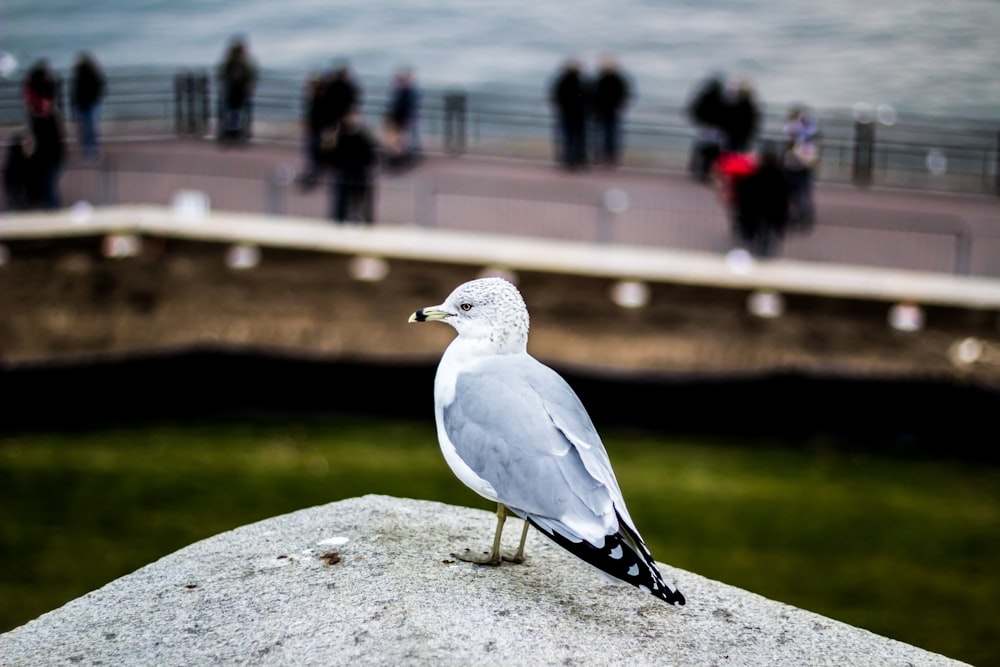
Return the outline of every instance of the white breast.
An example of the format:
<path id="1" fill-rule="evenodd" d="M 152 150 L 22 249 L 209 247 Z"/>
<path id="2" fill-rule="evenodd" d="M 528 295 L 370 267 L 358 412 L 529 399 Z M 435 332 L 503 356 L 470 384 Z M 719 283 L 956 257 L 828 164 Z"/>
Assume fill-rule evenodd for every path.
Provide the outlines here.
<path id="1" fill-rule="evenodd" d="M 480 495 L 492 501 L 498 501 L 496 492 L 490 483 L 478 476 L 458 455 L 455 447 L 449 438 L 443 425 L 444 407 L 454 400 L 459 369 L 475 363 L 475 359 L 480 356 L 481 350 L 457 337 L 446 350 L 439 364 L 435 380 L 435 416 L 437 433 L 440 447 L 445 460 L 455 475 L 466 485 Z"/>

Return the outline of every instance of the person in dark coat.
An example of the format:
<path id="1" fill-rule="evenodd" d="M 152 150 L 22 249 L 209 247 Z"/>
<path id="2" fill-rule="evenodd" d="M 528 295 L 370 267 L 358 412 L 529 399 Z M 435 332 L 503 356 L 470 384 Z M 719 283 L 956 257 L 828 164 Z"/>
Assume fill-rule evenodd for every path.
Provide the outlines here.
<path id="1" fill-rule="evenodd" d="M 588 92 L 579 61 L 575 59 L 568 59 L 552 85 L 550 93 L 550 101 L 556 114 L 558 133 L 558 159 L 568 170 L 584 167 L 587 161 L 586 132 L 586 124 L 588 104 Z"/>
<path id="2" fill-rule="evenodd" d="M 306 125 L 306 167 L 298 179 L 302 188 L 309 189 L 318 184 L 326 169 L 332 167 L 334 150 L 337 144 L 343 118 L 354 110 L 360 109 L 362 101 L 361 88 L 353 79 L 347 60 L 338 60 L 328 72 L 310 79 L 307 85 L 306 114 L 304 121 Z"/>
<path id="3" fill-rule="evenodd" d="M 376 142 L 365 127 L 358 110 L 349 111 L 341 120 L 336 146 L 330 154 L 334 177 L 332 184 L 332 205 L 329 217 L 338 222 L 356 221 L 369 224 L 374 221 L 374 210 L 373 174 L 378 158 Z"/>
<path id="4" fill-rule="evenodd" d="M 54 74 L 47 59 L 43 58 L 36 61 L 29 70 L 22 86 L 22 96 L 25 108 L 29 118 L 48 115 L 56 112 L 57 102 L 56 98 L 57 86 Z"/>
<path id="5" fill-rule="evenodd" d="M 324 83 L 320 114 L 323 126 L 327 128 L 338 126 L 343 118 L 352 111 L 361 108 L 362 102 L 362 92 L 360 87 L 354 80 L 349 66 L 345 61 L 336 64 Z"/>
<path id="6" fill-rule="evenodd" d="M 789 210 L 789 190 L 781 157 L 773 148 L 765 148 L 761 153 L 756 169 L 736 183 L 735 221 L 737 236 L 752 254 L 761 257 L 773 256 L 785 234 Z"/>
<path id="7" fill-rule="evenodd" d="M 622 116 L 631 96 L 630 84 L 620 70 L 617 60 L 612 54 L 604 54 L 601 59 L 598 75 L 594 84 L 593 107 L 596 131 L 595 162 L 611 166 L 617 165 L 620 159 L 622 128 Z"/>
<path id="8" fill-rule="evenodd" d="M 73 71 L 71 95 L 72 107 L 77 126 L 80 144 L 85 160 L 94 161 L 99 157 L 98 119 L 100 104 L 106 92 L 106 78 L 91 53 L 83 52 L 78 55 Z"/>
<path id="9" fill-rule="evenodd" d="M 31 158 L 34 165 L 33 173 L 37 174 L 40 184 L 41 200 L 40 204 L 44 208 L 51 210 L 61 208 L 61 196 L 59 190 L 59 181 L 65 157 L 65 141 L 61 115 L 57 112 L 47 115 L 33 118 L 32 129 L 35 145 L 35 150 Z"/>
<path id="10" fill-rule="evenodd" d="M 753 87 L 746 81 L 742 81 L 737 84 L 733 97 L 726 106 L 723 127 L 725 138 L 724 150 L 735 152 L 747 152 L 753 150 L 753 144 L 759 132 L 761 123 L 761 114 Z"/>
<path id="11" fill-rule="evenodd" d="M 721 76 L 713 76 L 703 83 L 687 106 L 688 118 L 694 128 L 695 135 L 692 145 L 689 163 L 689 170 L 694 177 L 703 182 L 709 182 L 723 147 L 725 134 L 724 130 L 726 109 L 725 86 Z"/>
<path id="12" fill-rule="evenodd" d="M 305 160 L 305 166 L 298 178 L 300 185 L 307 189 L 317 185 L 323 170 L 322 137 L 325 122 L 323 104 L 326 80 L 322 75 L 313 75 L 306 82 L 305 93 L 303 104 L 305 111 L 303 120 L 304 132 L 304 144 L 303 149 Z"/>
<path id="13" fill-rule="evenodd" d="M 253 96 L 258 76 L 257 67 L 250 56 L 248 47 L 244 39 L 237 37 L 231 41 L 223 61 L 218 68 L 217 76 L 220 88 L 219 135 L 220 141 L 236 141 L 248 139 L 251 133 L 252 109 Z"/>
<path id="14" fill-rule="evenodd" d="M 785 168 L 790 190 L 790 222 L 803 232 L 811 231 L 815 221 L 815 205 L 813 197 L 813 185 L 815 173 L 820 161 L 820 132 L 817 119 L 802 106 L 794 105 L 789 111 L 786 117 L 785 134 L 786 138 L 785 153 Z"/>
<path id="15" fill-rule="evenodd" d="M 420 152 L 419 134 L 417 125 L 419 97 L 414 81 L 413 71 L 409 68 L 399 68 L 394 77 L 385 116 L 385 146 L 387 167 L 400 168 L 412 165 L 419 158 Z"/>
<path id="16" fill-rule="evenodd" d="M 32 173 L 32 184 L 38 187 L 38 205 L 47 209 L 58 209 L 61 204 L 58 183 L 65 156 L 65 147 L 61 113 L 56 98 L 56 82 L 47 60 L 41 59 L 29 71 L 22 89 L 31 135 L 34 141 L 34 150 L 31 155 Z"/>
<path id="17" fill-rule="evenodd" d="M 32 209 L 41 203 L 43 197 L 41 176 L 38 169 L 38 161 L 34 158 L 35 144 L 33 136 L 27 132 L 17 132 L 12 135 L 8 144 L 3 170 L 5 201 L 5 211 L 20 211 Z"/>

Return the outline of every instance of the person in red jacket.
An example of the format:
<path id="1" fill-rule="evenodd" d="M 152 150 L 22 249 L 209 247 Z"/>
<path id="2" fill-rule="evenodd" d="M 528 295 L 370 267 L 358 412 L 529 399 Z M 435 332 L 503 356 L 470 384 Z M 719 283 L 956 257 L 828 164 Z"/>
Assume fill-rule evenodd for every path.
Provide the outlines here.
<path id="1" fill-rule="evenodd" d="M 64 134 L 61 114 L 59 110 L 56 80 L 47 60 L 41 59 L 35 63 L 29 71 L 22 88 L 22 92 L 30 133 L 34 140 L 35 149 L 31 157 L 32 163 L 36 169 L 37 181 L 40 194 L 40 206 L 47 209 L 58 209 L 61 205 L 58 183 L 65 156 Z"/>
<path id="2" fill-rule="evenodd" d="M 735 211 L 738 203 L 738 195 L 737 190 L 739 181 L 753 173 L 757 167 L 757 159 L 753 153 L 728 151 L 720 154 L 715 163 L 715 174 L 720 198 L 725 208 L 731 213 Z"/>
<path id="3" fill-rule="evenodd" d="M 734 235 L 740 244 L 754 256 L 764 258 L 775 256 L 786 230 L 789 210 L 789 190 L 783 163 L 778 153 L 770 147 L 764 147 L 757 159 L 744 161 L 732 165 L 736 174 L 730 184 L 730 210 Z M 746 168 L 751 164 L 752 168 L 747 173 Z"/>

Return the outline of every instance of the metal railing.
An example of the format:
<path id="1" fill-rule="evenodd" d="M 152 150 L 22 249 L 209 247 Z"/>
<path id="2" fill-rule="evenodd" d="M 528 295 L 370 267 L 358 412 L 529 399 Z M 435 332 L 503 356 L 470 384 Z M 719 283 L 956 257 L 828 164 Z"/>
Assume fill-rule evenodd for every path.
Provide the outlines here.
<path id="1" fill-rule="evenodd" d="M 860 120 L 852 110 L 816 110 L 825 146 L 818 174 L 821 180 L 867 186 L 888 186 L 957 192 L 1000 194 L 1000 124 L 980 120 L 895 114 L 889 119 L 875 112 Z M 425 147 L 453 154 L 470 153 L 551 160 L 553 120 L 540 86 L 537 94 L 519 93 L 503 94 L 470 92 L 425 86 L 421 91 L 420 120 Z M 108 71 L 109 91 L 102 108 L 102 131 L 109 140 L 123 136 L 211 137 L 215 127 L 217 88 L 210 69 L 178 70 L 146 68 Z M 642 97 L 629 111 L 625 125 L 626 165 L 637 168 L 685 170 L 693 134 L 680 102 Z M 306 77 L 264 71 L 254 98 L 254 135 L 258 141 L 300 142 Z M 0 129 L 8 133 L 24 121 L 19 81 L 0 80 Z M 386 103 L 385 82 L 373 77 L 358 77 L 365 94 L 362 112 L 370 124 L 380 123 Z M 761 141 L 781 141 L 783 109 L 766 109 Z M 69 109 L 66 85 L 59 85 L 62 108 Z"/>

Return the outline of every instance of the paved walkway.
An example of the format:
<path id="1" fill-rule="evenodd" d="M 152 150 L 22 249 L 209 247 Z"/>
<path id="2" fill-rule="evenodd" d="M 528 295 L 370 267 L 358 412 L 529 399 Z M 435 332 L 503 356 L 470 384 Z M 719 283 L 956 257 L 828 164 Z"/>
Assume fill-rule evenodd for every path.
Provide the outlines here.
<path id="1" fill-rule="evenodd" d="M 789 236 L 778 259 L 762 262 L 734 261 L 729 223 L 714 191 L 683 174 L 627 170 L 567 173 L 545 162 L 431 155 L 415 169 L 378 178 L 377 224 L 366 230 L 325 221 L 328 194 L 323 186 L 305 193 L 293 181 L 301 159 L 295 146 L 264 145 L 224 148 L 209 140 L 111 143 L 103 166 L 70 165 L 62 181 L 65 202 L 106 202 L 123 207 L 89 216 L 87 225 L 79 225 L 71 209 L 54 216 L 9 216 L 0 223 L 0 238 L 83 233 L 113 228 L 224 241 L 305 247 L 452 262 L 464 262 L 738 288 L 762 288 L 856 298 L 913 301 L 1000 310 L 1000 200 L 996 197 L 863 189 L 820 183 L 817 188 L 818 222 L 812 234 Z M 198 190 L 210 198 L 212 214 L 193 226 L 168 208 L 179 191 Z"/>
<path id="2" fill-rule="evenodd" d="M 733 245 L 728 221 L 715 192 L 684 174 L 628 170 L 592 170 L 571 175 L 545 162 L 432 155 L 416 168 L 403 174 L 381 174 L 375 215 L 382 224 L 397 224 L 668 248 L 725 254 Z M 1000 278 L 1000 198 L 984 195 L 965 195 L 896 190 L 870 190 L 820 182 L 817 187 L 818 223 L 810 235 L 792 234 L 785 241 L 780 256 L 786 259 Z M 303 193 L 291 180 L 302 162 L 296 146 L 267 144 L 225 149 L 212 141 L 176 141 L 116 143 L 109 146 L 106 171 L 71 166 L 62 182 L 66 203 L 81 199 L 126 204 L 169 204 L 178 190 L 193 189 L 208 193 L 213 209 L 324 218 L 329 206 L 325 187 Z"/>

